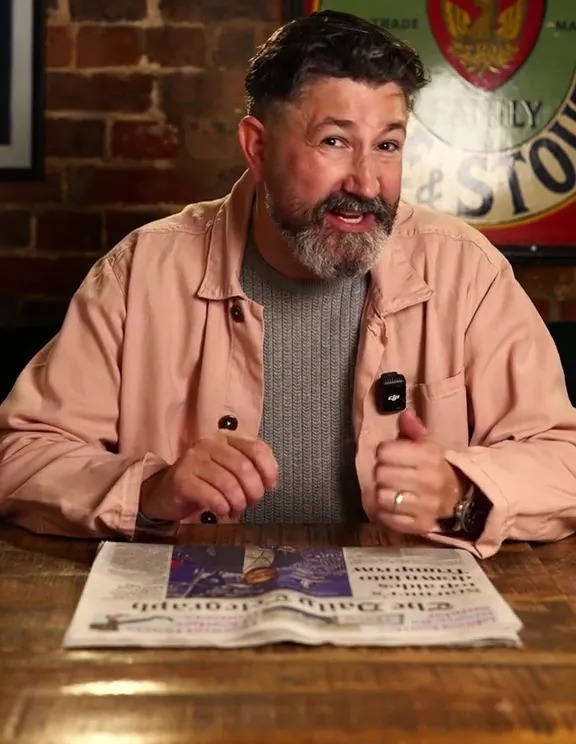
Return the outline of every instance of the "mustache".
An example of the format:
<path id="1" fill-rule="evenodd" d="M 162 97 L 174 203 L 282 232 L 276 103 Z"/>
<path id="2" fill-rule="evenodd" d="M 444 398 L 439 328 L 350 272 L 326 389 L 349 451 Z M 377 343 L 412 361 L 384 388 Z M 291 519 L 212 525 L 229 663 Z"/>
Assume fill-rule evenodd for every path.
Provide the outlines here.
<path id="1" fill-rule="evenodd" d="M 379 196 L 370 199 L 366 199 L 343 192 L 340 192 L 331 194 L 314 208 L 313 213 L 314 221 L 321 222 L 327 212 L 345 212 L 361 214 L 371 213 L 377 221 L 387 226 L 392 222 L 395 216 L 397 205 L 388 202 Z"/>

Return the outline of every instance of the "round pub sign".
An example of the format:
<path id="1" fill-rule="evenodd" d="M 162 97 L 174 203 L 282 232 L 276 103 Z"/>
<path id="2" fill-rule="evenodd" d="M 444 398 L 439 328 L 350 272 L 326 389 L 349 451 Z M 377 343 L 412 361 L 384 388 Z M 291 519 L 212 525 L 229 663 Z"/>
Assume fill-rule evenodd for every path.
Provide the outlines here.
<path id="1" fill-rule="evenodd" d="M 498 245 L 527 244 L 568 245 L 576 243 L 576 0 L 377 0 L 320 0 L 308 2 L 306 10 L 330 9 L 353 13 L 370 20 L 411 44 L 420 53 L 432 81 L 419 95 L 410 123 L 405 153 L 403 196 L 406 200 L 457 215 L 479 228 Z"/>

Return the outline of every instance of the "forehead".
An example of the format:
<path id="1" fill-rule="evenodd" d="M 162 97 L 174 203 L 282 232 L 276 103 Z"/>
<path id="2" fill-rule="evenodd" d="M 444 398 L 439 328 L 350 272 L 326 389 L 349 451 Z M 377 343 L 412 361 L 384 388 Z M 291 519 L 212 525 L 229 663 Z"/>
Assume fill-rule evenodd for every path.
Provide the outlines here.
<path id="1" fill-rule="evenodd" d="M 348 79 L 324 78 L 305 85 L 298 98 L 290 108 L 309 125 L 328 118 L 338 118 L 367 123 L 374 126 L 385 126 L 390 120 L 405 121 L 408 117 L 408 108 L 405 94 L 399 85 L 391 82 L 380 85 L 373 85 Z"/>

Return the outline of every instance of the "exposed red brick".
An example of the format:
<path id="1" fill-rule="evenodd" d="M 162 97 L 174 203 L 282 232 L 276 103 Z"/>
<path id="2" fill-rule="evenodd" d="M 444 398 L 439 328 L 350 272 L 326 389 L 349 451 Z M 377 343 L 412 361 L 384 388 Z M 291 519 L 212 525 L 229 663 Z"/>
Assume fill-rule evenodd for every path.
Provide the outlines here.
<path id="1" fill-rule="evenodd" d="M 102 245 L 102 215 L 88 212 L 56 211 L 38 215 L 37 222 L 36 247 L 41 251 L 62 252 L 100 252 Z"/>
<path id="2" fill-rule="evenodd" d="M 214 61 L 216 65 L 224 67 L 240 67 L 245 68 L 249 60 L 254 53 L 256 44 L 255 39 L 255 30 L 253 25 L 247 26 L 245 25 L 241 27 L 235 26 L 228 27 L 223 26 L 217 40 L 216 47 L 214 51 Z"/>
<path id="3" fill-rule="evenodd" d="M 204 32 L 203 28 L 168 26 L 147 29 L 147 55 L 152 62 L 156 62 L 165 67 L 192 66 L 203 67 L 205 63 L 206 47 Z"/>
<path id="4" fill-rule="evenodd" d="M 185 149 L 188 156 L 193 160 L 197 158 L 218 160 L 229 159 L 237 162 L 241 160 L 241 151 L 238 140 L 237 132 L 239 117 L 231 119 L 212 119 L 204 117 L 191 116 L 186 118 L 183 128 Z"/>
<path id="5" fill-rule="evenodd" d="M 143 53 L 143 47 L 144 35 L 141 29 L 131 26 L 87 26 L 79 28 L 77 40 L 77 68 L 124 66 L 137 65 Z"/>
<path id="6" fill-rule="evenodd" d="M 0 297 L 23 297 L 27 296 L 68 298 L 74 293 L 94 262 L 94 257 L 64 257 L 52 258 L 41 256 L 5 255 L 0 257 Z"/>
<path id="7" fill-rule="evenodd" d="M 246 166 L 241 162 L 203 160 L 195 159 L 190 174 L 195 200 L 206 200 L 218 198 L 224 196 L 228 193 L 235 182 L 245 170 Z"/>
<path id="8" fill-rule="evenodd" d="M 113 126 L 112 135 L 112 155 L 116 157 L 142 159 L 173 158 L 177 155 L 179 139 L 177 128 L 171 125 L 161 123 L 129 121 L 116 121 Z"/>
<path id="9" fill-rule="evenodd" d="M 163 76 L 160 80 L 161 97 L 164 109 L 171 120 L 178 121 L 186 114 L 205 115 L 224 113 L 228 115 L 244 111 L 244 70 L 229 70 L 221 72 L 215 69 L 210 69 L 204 73 L 192 74 L 171 74 Z"/>
<path id="10" fill-rule="evenodd" d="M 163 203 L 174 204 L 184 204 L 195 199 L 189 176 L 174 169 L 136 168 L 113 168 L 99 169 L 91 167 L 74 168 L 69 175 L 69 189 L 76 204 L 159 204 Z"/>
<path id="11" fill-rule="evenodd" d="M 29 211 L 17 210 L 0 211 L 0 248 L 17 248 L 29 246 L 31 235 L 31 214 Z"/>
<path id="12" fill-rule="evenodd" d="M 185 112 L 196 113 L 201 112 L 200 97 L 204 75 L 200 73 L 175 73 L 162 76 L 159 80 L 162 105 L 163 109 L 173 121 L 179 121 Z"/>
<path id="13" fill-rule="evenodd" d="M 255 24 L 255 46 L 259 46 L 269 39 L 272 35 L 282 24 L 278 21 L 273 21 L 271 22 L 260 22 Z"/>
<path id="14" fill-rule="evenodd" d="M 46 66 L 49 68 L 66 67 L 72 65 L 73 46 L 72 29 L 68 26 L 58 26 L 48 25 L 46 32 Z"/>
<path id="15" fill-rule="evenodd" d="M 168 212 L 156 211 L 112 211 L 105 214 L 106 236 L 106 245 L 110 248 L 114 246 L 130 233 L 134 230 L 144 225 L 167 216 Z"/>
<path id="16" fill-rule="evenodd" d="M 63 72 L 53 72 L 47 74 L 47 101 L 49 110 L 139 112 L 147 111 L 150 106 L 153 81 L 151 76 L 143 74 L 117 75 L 109 73 L 99 73 L 91 75 Z"/>
<path id="17" fill-rule="evenodd" d="M 70 10 L 72 19 L 79 21 L 137 21 L 145 18 L 147 14 L 147 0 L 70 0 Z"/>
<path id="18" fill-rule="evenodd" d="M 31 182 L 6 182 L 0 183 L 0 203 L 5 205 L 10 204 L 34 204 L 57 203 L 61 202 L 62 198 L 62 182 L 60 172 L 54 171 L 49 171 L 43 180 Z"/>
<path id="19" fill-rule="evenodd" d="M 560 320 L 565 321 L 576 322 L 576 300 L 567 300 L 559 303 L 560 315 Z M 575 343 L 576 345 L 576 338 Z"/>
<path id="20" fill-rule="evenodd" d="M 61 118 L 47 118 L 46 123 L 46 155 L 53 157 L 98 157 L 104 155 L 105 139 L 105 122 L 101 120 L 81 120 Z"/>
<path id="21" fill-rule="evenodd" d="M 283 18 L 283 0 L 235 0 L 231 2 L 227 0 L 160 0 L 160 9 L 164 18 L 173 21 L 220 21 L 243 17 L 262 20 L 279 21 Z"/>
<path id="22" fill-rule="evenodd" d="M 46 19 L 48 23 L 52 23 L 59 25 L 68 20 L 68 14 L 67 9 L 63 5 L 63 0 L 47 0 L 46 7 Z"/>
<path id="23" fill-rule="evenodd" d="M 243 113 L 245 109 L 245 69 L 231 69 L 222 71 L 212 68 L 203 75 L 200 90 L 200 103 L 203 113 L 224 113 L 228 114 Z"/>

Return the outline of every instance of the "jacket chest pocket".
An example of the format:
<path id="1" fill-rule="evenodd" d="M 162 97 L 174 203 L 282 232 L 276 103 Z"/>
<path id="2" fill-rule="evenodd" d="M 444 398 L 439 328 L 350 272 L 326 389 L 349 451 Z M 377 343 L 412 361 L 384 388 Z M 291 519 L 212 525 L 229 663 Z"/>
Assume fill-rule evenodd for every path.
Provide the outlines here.
<path id="1" fill-rule="evenodd" d="M 455 375 L 433 383 L 408 385 L 407 392 L 407 406 L 413 408 L 424 423 L 429 431 L 431 438 L 448 448 L 455 449 L 461 449 L 468 446 L 469 440 L 469 428 L 468 405 L 464 369 Z"/>

